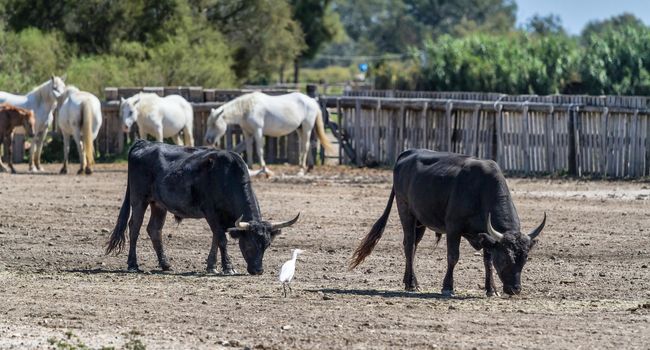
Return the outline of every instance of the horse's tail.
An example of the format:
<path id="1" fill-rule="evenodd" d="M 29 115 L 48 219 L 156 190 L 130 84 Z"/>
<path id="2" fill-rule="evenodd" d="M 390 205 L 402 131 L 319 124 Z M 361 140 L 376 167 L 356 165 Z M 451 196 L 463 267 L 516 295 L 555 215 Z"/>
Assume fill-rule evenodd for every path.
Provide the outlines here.
<path id="1" fill-rule="evenodd" d="M 91 169 L 94 164 L 94 156 L 93 133 L 93 110 L 91 102 L 87 100 L 82 102 L 81 109 L 81 118 L 83 139 L 84 155 L 87 161 L 87 167 Z"/>
<path id="2" fill-rule="evenodd" d="M 391 190 L 387 205 L 383 213 L 373 226 L 364 239 L 354 252 L 350 265 L 350 269 L 354 269 L 364 261 L 367 256 L 371 253 L 375 246 L 381 238 L 388 220 L 388 219 L 392 206 L 395 195 L 394 189 Z"/>
<path id="3" fill-rule="evenodd" d="M 315 127 L 317 136 L 322 145 L 325 149 L 327 153 L 333 153 L 333 148 L 325 132 L 324 124 L 320 107 L 317 111 Z"/>
<path id="4" fill-rule="evenodd" d="M 107 255 L 114 251 L 118 254 L 122 251 L 125 243 L 125 233 L 129 217 L 130 211 L 130 186 L 128 182 L 127 183 L 126 193 L 121 207 L 116 225 L 107 243 L 106 252 Z"/>

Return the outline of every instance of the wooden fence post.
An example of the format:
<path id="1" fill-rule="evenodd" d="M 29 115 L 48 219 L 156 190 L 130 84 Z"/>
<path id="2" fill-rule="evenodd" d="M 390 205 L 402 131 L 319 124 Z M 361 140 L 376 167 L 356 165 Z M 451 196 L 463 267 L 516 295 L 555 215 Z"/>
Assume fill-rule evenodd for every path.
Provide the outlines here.
<path id="1" fill-rule="evenodd" d="M 568 108 L 569 115 L 568 122 L 568 174 L 574 176 L 578 174 L 577 167 L 576 142 L 576 132 L 575 121 L 576 117 L 575 104 L 571 104 Z"/>
<path id="2" fill-rule="evenodd" d="M 444 143 L 444 147 L 445 147 L 444 151 L 451 152 L 452 148 L 452 132 L 453 134 L 452 117 L 453 103 L 451 100 L 447 100 L 445 107 L 445 127 L 444 136 L 445 134 Z"/>
<path id="3" fill-rule="evenodd" d="M 529 141 L 529 114 L 528 116 L 529 108 L 527 100 L 523 105 L 522 116 L 522 143 L 524 162 L 524 171 L 527 176 L 531 171 L 530 152 Z"/>
<path id="4" fill-rule="evenodd" d="M 495 117 L 495 125 L 493 143 L 493 151 L 494 159 L 501 168 L 504 168 L 503 159 L 503 128 L 502 124 L 503 122 L 502 118 L 503 114 L 503 105 L 497 102 L 495 105 L 496 112 Z"/>

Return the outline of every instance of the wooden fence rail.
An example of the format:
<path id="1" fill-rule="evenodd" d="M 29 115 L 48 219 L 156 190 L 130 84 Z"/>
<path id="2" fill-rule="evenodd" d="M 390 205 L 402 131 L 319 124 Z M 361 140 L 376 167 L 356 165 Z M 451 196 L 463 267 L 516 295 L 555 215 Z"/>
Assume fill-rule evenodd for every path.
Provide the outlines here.
<path id="1" fill-rule="evenodd" d="M 340 127 L 345 130 L 354 150 L 357 165 L 376 163 L 391 166 L 400 152 L 409 148 L 424 148 L 461 153 L 496 160 L 505 172 L 524 175 L 562 173 L 574 174 L 579 176 L 638 177 L 650 175 L 650 109 L 619 106 L 610 107 L 569 103 L 490 101 L 418 98 L 339 97 L 320 97 L 327 108 L 338 110 Z M 342 163 L 351 164 L 351 157 L 341 154 Z M 636 99 L 639 107 L 641 99 Z"/>

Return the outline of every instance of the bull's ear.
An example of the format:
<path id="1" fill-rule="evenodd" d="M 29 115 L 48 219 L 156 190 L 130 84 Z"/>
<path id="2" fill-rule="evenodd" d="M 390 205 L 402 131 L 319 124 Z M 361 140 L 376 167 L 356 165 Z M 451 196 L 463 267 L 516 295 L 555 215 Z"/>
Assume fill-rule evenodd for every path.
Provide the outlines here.
<path id="1" fill-rule="evenodd" d="M 532 239 L 531 241 L 530 239 L 529 248 L 530 249 L 532 249 L 538 242 L 538 240 L 536 239 Z"/>
<path id="2" fill-rule="evenodd" d="M 244 230 L 230 229 L 229 228 L 228 232 L 233 239 L 240 239 L 245 232 Z"/>
<path id="3" fill-rule="evenodd" d="M 493 248 L 496 244 L 497 243 L 489 234 L 485 233 L 479 233 L 479 244 L 485 249 Z"/>

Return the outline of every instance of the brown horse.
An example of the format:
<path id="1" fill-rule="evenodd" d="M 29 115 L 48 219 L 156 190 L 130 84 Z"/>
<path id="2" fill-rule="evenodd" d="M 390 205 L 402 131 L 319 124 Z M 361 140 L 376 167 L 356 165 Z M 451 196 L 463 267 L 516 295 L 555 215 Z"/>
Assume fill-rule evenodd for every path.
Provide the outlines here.
<path id="1" fill-rule="evenodd" d="M 34 137 L 34 132 L 36 119 L 32 110 L 20 108 L 6 103 L 0 104 L 0 144 L 4 144 L 4 152 L 6 156 L 9 167 L 12 173 L 16 173 L 16 172 L 13 166 L 12 154 L 13 132 L 16 127 L 23 126 L 30 137 Z M 0 172 L 7 172 L 8 170 L 4 165 L 0 156 Z"/>

